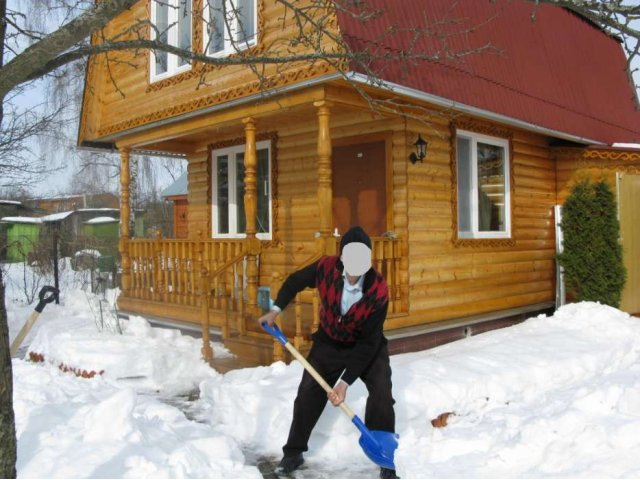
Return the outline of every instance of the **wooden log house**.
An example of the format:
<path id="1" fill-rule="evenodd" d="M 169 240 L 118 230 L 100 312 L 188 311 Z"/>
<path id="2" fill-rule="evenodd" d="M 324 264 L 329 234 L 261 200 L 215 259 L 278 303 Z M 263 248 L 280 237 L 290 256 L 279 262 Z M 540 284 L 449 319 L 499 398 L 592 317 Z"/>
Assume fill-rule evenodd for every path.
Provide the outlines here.
<path id="1" fill-rule="evenodd" d="M 640 113 L 619 41 L 583 18 L 563 8 L 518 1 L 393 1 L 371 0 L 363 3 L 380 13 L 365 22 L 327 3 L 310 11 L 327 29 L 318 44 L 364 51 L 375 45 L 390 52 L 411 51 L 440 55 L 437 59 L 384 60 L 374 84 L 359 64 L 322 60 L 260 67 L 261 78 L 247 65 L 212 66 L 162 53 L 117 52 L 90 58 L 78 138 L 80 147 L 118 148 L 121 156 L 121 240 L 122 292 L 118 300 L 119 310 L 201 328 L 206 342 L 210 331 L 219 333 L 227 346 L 240 355 L 262 364 L 282 357 L 282 350 L 255 325 L 261 310 L 259 295 L 269 289 L 272 298 L 286 275 L 324 255 L 336 254 L 340 233 L 358 223 L 372 234 L 375 267 L 383 272 L 390 287 L 390 305 L 386 328 L 394 352 L 408 351 L 504 325 L 553 308 L 556 300 L 556 228 L 553 208 L 562 202 L 573 181 L 585 175 L 605 176 L 620 193 L 625 252 L 630 276 L 622 308 L 640 312 L 637 257 L 640 149 L 612 146 L 615 142 L 640 143 Z M 143 0 L 114 20 L 94 42 L 121 32 L 142 19 L 166 25 L 177 11 L 187 8 L 168 35 L 167 42 L 184 42 L 195 51 L 230 58 L 295 47 L 286 42 L 297 33 L 291 14 L 279 0 L 238 0 L 245 28 L 244 51 L 233 51 L 224 35 L 212 42 L 201 19 L 207 0 L 189 2 Z M 142 152 L 184 156 L 188 161 L 187 239 L 133 238 L 129 230 L 130 156 Z M 318 299 L 312 291 L 303 292 L 282 316 L 286 333 L 303 349 L 318 323 Z M 428 142 L 426 156 L 418 161 L 414 145 L 419 137 Z M 477 53 L 447 60 L 445 47 Z M 432 35 L 410 35 L 430 21 L 434 26 Z M 307 45 L 296 45 L 297 52 L 313 50 Z M 312 1 L 300 0 L 297 6 L 310 6 Z M 481 50 L 489 42 L 495 49 Z"/>

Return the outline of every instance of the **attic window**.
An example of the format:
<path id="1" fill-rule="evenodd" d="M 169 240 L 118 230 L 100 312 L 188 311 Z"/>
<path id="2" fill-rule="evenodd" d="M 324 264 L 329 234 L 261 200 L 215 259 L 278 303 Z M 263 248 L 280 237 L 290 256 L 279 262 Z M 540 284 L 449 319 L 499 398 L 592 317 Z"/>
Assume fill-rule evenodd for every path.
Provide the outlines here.
<path id="1" fill-rule="evenodd" d="M 257 0 L 205 0 L 204 19 L 204 44 L 206 54 L 212 56 L 226 56 L 246 49 L 256 44 L 257 30 Z"/>
<path id="2" fill-rule="evenodd" d="M 192 0 L 151 0 L 151 16 L 153 24 L 151 31 L 151 38 L 170 45 L 187 50 L 192 50 Z M 176 74 L 191 68 L 189 61 L 179 56 L 162 51 L 153 51 L 151 55 L 151 81 L 156 81 Z"/>

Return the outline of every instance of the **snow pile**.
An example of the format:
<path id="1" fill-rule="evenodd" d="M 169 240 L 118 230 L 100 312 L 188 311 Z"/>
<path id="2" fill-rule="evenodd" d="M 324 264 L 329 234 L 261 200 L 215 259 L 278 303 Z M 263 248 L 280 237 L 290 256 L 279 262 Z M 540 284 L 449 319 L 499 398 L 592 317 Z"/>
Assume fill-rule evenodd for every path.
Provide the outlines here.
<path id="1" fill-rule="evenodd" d="M 264 456 L 279 458 L 288 433 L 293 404 L 302 368 L 297 362 L 233 371 L 223 375 L 211 370 L 200 358 L 201 341 L 168 329 L 153 328 L 139 316 L 122 323 L 122 335 L 99 326 L 92 294 L 63 287 L 62 305 L 48 305 L 28 338 L 29 350 L 45 356 L 44 364 L 14 360 L 14 398 L 18 438 L 18 477 L 118 478 L 133 477 L 180 478 L 259 478 L 255 460 Z M 426 351 L 391 357 L 399 446 L 395 459 L 399 475 L 405 478 L 640 477 L 640 320 L 594 302 L 564 306 L 551 317 L 539 316 L 514 327 L 486 333 Z M 327 406 L 311 438 L 303 469 L 295 477 L 377 478 L 378 468 L 367 459 L 358 445 L 359 433 L 339 409 Z M 8 268 L 7 289 L 10 334 L 13 339 L 33 307 L 14 300 L 22 268 Z M 359 380 L 348 390 L 347 402 L 363 418 L 367 391 Z M 72 368 L 105 372 L 89 380 L 59 370 L 59 363 Z M 430 421 L 445 412 L 452 412 L 445 428 L 434 428 Z M 200 399 L 192 403 L 175 396 L 200 387 Z M 214 345 L 216 357 L 228 354 L 219 343 Z M 181 401 L 189 419 L 175 406 Z"/>
<path id="2" fill-rule="evenodd" d="M 88 304 L 93 295 L 77 290 L 71 290 L 65 297 L 63 309 L 65 313 L 41 325 L 29 346 L 29 352 L 42 355 L 47 362 L 78 371 L 102 373 L 103 377 L 110 381 L 134 381 L 139 391 L 157 391 L 165 395 L 188 392 L 197 388 L 200 381 L 218 375 L 201 357 L 201 340 L 183 335 L 176 329 L 152 328 L 144 318 L 133 316 L 128 320 L 120 320 L 122 334 L 99 329 L 96 324 L 97 319 L 87 313 Z M 219 357 L 231 355 L 218 343 L 213 343 L 214 354 Z M 105 318 L 115 322 L 112 312 L 102 312 Z"/>
<path id="3" fill-rule="evenodd" d="M 638 476 L 640 472 L 640 437 L 631 439 L 632 432 L 640 426 L 640 321 L 612 308 L 591 303 L 564 306 L 552 317 L 540 316 L 513 327 L 473 337 L 428 351 L 392 356 L 394 395 L 396 401 L 397 429 L 401 438 L 395 461 L 399 474 L 407 478 L 547 476 Z M 287 437 L 297 385 L 302 372 L 300 365 L 277 363 L 269 367 L 241 370 L 208 380 L 201 385 L 203 403 L 207 403 L 213 428 L 264 455 L 278 455 Z M 311 463 L 330 464 L 338 457 L 348 456 L 343 472 L 366 470 L 367 459 L 358 447 L 359 434 L 339 409 L 326 408 L 312 436 L 306 457 Z M 348 391 L 347 401 L 360 417 L 364 416 L 366 392 L 362 382 L 356 382 Z M 430 421 L 443 412 L 454 412 L 446 428 L 433 428 Z M 635 454 L 620 448 L 626 442 Z"/>
<path id="4" fill-rule="evenodd" d="M 244 456 L 232 439 L 216 433 L 209 426 L 188 420 L 174 407 L 161 403 L 154 397 L 136 394 L 132 389 L 117 387 L 98 377 L 89 380 L 62 373 L 56 366 L 14 360 L 13 366 L 16 385 L 14 404 L 18 442 L 18 477 L 26 478 L 261 478 L 256 468 L 245 466 Z"/>

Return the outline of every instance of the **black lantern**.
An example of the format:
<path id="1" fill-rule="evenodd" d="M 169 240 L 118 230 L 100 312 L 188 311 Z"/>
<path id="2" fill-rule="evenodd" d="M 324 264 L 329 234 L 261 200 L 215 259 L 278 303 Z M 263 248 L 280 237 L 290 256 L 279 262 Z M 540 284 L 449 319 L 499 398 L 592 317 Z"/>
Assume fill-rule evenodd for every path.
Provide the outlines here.
<path id="1" fill-rule="evenodd" d="M 417 141 L 414 144 L 416 151 L 410 154 L 409 159 L 413 165 L 414 164 L 419 161 L 422 163 L 425 156 L 426 156 L 426 152 L 428 144 L 419 133 Z"/>

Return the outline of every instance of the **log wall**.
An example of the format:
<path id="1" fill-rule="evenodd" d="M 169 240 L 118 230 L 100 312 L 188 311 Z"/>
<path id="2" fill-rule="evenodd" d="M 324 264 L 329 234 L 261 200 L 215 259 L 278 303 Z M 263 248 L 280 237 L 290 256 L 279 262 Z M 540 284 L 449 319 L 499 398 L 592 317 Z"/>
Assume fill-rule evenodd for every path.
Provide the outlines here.
<path id="1" fill-rule="evenodd" d="M 512 191 L 512 237 L 511 241 L 489 240 L 455 242 L 454 230 L 457 226 L 451 152 L 451 132 L 444 117 L 429 130 L 417 123 L 409 124 L 408 139 L 415 139 L 420 132 L 429 142 L 429 151 L 424 164 L 410 165 L 408 173 L 409 265 L 411 324 L 417 319 L 422 322 L 437 321 L 474 315 L 553 301 L 555 288 L 555 241 L 553 209 L 556 200 L 555 189 L 555 168 L 545 137 L 517 130 L 511 131 Z M 478 123 L 484 133 L 495 126 L 484 123 Z"/>
<path id="2" fill-rule="evenodd" d="M 512 238 L 510 242 L 488 241 L 459 245 L 454 242 L 455 213 L 449 121 L 443 118 L 427 126 L 417 122 L 407 122 L 399 118 L 384 118 L 359 109 L 333 109 L 331 119 L 331 132 L 333 144 L 359 136 L 364 142 L 381 134 L 388 142 L 388 200 L 392 230 L 402 239 L 403 257 L 400 268 L 403 309 L 408 315 L 398 315 L 389 321 L 388 328 L 397 328 L 527 306 L 553 301 L 555 293 L 555 240 L 553 210 L 556 200 L 556 169 L 545 137 L 521 131 L 511 131 L 512 191 Z M 273 131 L 277 134 L 276 153 L 277 170 L 276 175 L 277 201 L 274 214 L 275 238 L 261 265 L 261 284 L 270 284 L 273 274 L 290 272 L 316 253 L 315 234 L 319 224 L 317 196 L 317 123 L 314 110 L 310 110 L 305 121 L 257 121 L 258 134 Z M 210 169 L 206 145 L 201 145 L 189 160 L 190 199 L 189 230 L 191 235 L 205 224 L 210 233 Z M 407 157 L 419 132 L 429 143 L 429 151 L 424 163 L 410 164 Z"/>
<path id="3" fill-rule="evenodd" d="M 150 77 L 150 53 L 145 50 L 112 52 L 95 57 L 90 63 L 85 91 L 82 120 L 80 127 L 80 142 L 95 140 L 105 136 L 115 135 L 126 130 L 232 100 L 260 93 L 263 88 L 260 82 L 269 79 L 270 87 L 278 87 L 305 80 L 334 71 L 326 62 L 319 60 L 302 64 L 268 65 L 258 74 L 248 65 L 212 65 L 195 62 L 191 69 L 159 81 L 152 81 Z M 295 22 L 286 22 L 283 26 L 283 19 L 291 16 L 282 3 L 269 0 L 258 0 L 258 44 L 250 49 L 250 54 L 272 56 L 285 51 L 289 54 L 304 52 L 302 45 L 292 46 L 289 40 L 297 36 Z M 150 19 L 150 0 L 141 0 L 129 10 L 119 16 L 104 29 L 104 37 L 109 38 Z M 194 19 L 193 34 L 194 51 L 202 51 L 202 22 Z M 328 15 L 327 29 L 333 31 L 337 29 L 336 16 Z M 139 28 L 145 38 L 149 38 L 150 32 L 148 26 Z M 306 3 L 313 4 L 311 0 L 296 1 L 297 6 L 304 8 Z M 306 11 L 311 14 L 327 14 L 319 8 Z M 136 39 L 134 35 L 130 33 L 121 38 Z M 321 43 L 326 46 L 331 42 L 325 38 Z M 199 2 L 193 2 L 196 9 Z"/>

